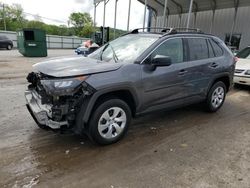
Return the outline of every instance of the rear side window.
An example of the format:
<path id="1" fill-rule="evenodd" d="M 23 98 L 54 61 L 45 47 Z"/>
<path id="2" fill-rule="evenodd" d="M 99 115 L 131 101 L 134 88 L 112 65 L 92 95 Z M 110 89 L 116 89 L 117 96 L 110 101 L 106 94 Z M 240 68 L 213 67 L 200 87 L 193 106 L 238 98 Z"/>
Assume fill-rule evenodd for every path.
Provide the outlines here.
<path id="1" fill-rule="evenodd" d="M 187 40 L 189 47 L 189 60 L 192 61 L 198 60 L 205 59 L 209 57 L 208 49 L 206 39 L 202 38 L 188 38 Z"/>
<path id="2" fill-rule="evenodd" d="M 209 40 L 212 46 L 214 53 L 215 57 L 218 57 L 223 55 L 223 51 L 221 47 L 215 42 L 213 41 L 215 40 Z"/>
<path id="3" fill-rule="evenodd" d="M 214 52 L 212 48 L 211 44 L 207 38 L 206 42 L 207 41 L 208 50 L 209 56 L 209 58 L 211 58 L 215 57 Z"/>

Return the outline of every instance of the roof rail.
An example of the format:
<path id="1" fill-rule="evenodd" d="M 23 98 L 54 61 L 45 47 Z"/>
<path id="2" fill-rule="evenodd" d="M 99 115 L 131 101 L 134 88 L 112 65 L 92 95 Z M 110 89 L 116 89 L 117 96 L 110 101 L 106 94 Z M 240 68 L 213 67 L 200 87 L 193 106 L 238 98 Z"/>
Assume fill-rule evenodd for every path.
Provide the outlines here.
<path id="1" fill-rule="evenodd" d="M 183 33 L 187 32 L 188 34 L 188 32 L 195 33 L 203 34 L 205 32 L 203 32 L 198 28 L 190 28 L 180 27 L 178 28 L 172 28 L 171 32 L 169 32 L 163 35 L 164 36 L 171 34 L 177 34 L 178 32 L 182 33 L 183 31 Z"/>
<path id="2" fill-rule="evenodd" d="M 144 30 L 151 29 L 155 29 L 160 30 L 160 33 L 164 33 L 163 36 L 165 36 L 171 34 L 177 34 L 179 32 L 187 32 L 198 33 L 202 34 L 203 33 L 200 29 L 196 28 L 191 28 L 179 27 L 175 28 L 167 27 L 146 27 L 142 28 L 137 28 L 126 34 L 135 34 L 139 33 L 139 30 L 143 30 L 141 31 L 144 32 Z"/>
<path id="3" fill-rule="evenodd" d="M 156 29 L 160 30 L 160 32 L 164 33 L 168 32 L 169 34 L 170 30 L 171 32 L 173 28 L 163 27 L 146 27 L 142 28 L 137 28 L 131 31 L 130 33 L 134 34 L 139 33 L 139 30 L 143 30 L 144 33 L 144 30 L 151 29 Z"/>

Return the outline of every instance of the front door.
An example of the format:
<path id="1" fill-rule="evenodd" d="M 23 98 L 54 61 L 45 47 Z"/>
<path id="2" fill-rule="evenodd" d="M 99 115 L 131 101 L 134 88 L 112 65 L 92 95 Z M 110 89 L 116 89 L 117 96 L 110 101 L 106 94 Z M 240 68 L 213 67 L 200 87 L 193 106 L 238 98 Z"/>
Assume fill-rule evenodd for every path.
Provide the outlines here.
<path id="1" fill-rule="evenodd" d="M 184 44 L 182 38 L 175 38 L 171 39 L 168 39 L 158 46 L 144 61 L 142 67 L 142 84 L 144 92 L 143 93 L 144 108 L 160 105 L 180 99 L 188 96 L 187 88 L 188 86 L 186 82 L 188 74 L 186 71 L 187 63 L 186 65 L 184 54 Z M 172 65 L 168 66 L 160 66 L 153 70 L 149 68 L 152 61 L 152 59 L 157 56 L 167 56 L 171 58 Z"/>

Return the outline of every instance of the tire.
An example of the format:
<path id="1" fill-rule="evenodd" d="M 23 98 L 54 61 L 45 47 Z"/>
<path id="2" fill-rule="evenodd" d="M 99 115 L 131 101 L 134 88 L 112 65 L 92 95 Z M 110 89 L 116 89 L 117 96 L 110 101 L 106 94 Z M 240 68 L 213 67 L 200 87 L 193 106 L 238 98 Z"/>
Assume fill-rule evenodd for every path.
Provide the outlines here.
<path id="1" fill-rule="evenodd" d="M 131 121 L 131 111 L 127 103 L 122 100 L 118 99 L 108 99 L 110 100 L 106 100 L 98 105 L 95 109 L 93 113 L 89 122 L 89 136 L 91 140 L 98 144 L 102 145 L 106 145 L 114 143 L 120 140 L 126 133 L 128 129 L 129 125 Z"/>
<path id="2" fill-rule="evenodd" d="M 226 94 L 226 87 L 224 83 L 220 81 L 218 81 L 211 87 L 208 93 L 206 101 L 206 107 L 207 111 L 211 112 L 215 112 L 221 108 L 225 100 Z"/>
<path id="3" fill-rule="evenodd" d="M 13 46 L 9 44 L 8 44 L 6 48 L 7 50 L 11 50 Z"/>

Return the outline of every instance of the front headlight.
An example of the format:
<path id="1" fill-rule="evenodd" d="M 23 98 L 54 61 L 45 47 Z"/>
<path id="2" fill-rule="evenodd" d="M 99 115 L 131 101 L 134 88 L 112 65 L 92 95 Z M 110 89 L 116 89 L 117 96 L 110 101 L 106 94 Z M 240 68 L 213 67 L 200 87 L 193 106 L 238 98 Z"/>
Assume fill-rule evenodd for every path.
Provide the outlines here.
<path id="1" fill-rule="evenodd" d="M 45 80 L 41 80 L 41 83 L 46 91 L 47 94 L 52 95 L 60 96 L 65 95 L 72 95 L 78 90 L 81 85 L 87 78 L 87 76 L 78 76 L 80 77 L 76 77 L 64 79 L 59 79 Z"/>
<path id="2" fill-rule="evenodd" d="M 245 73 L 245 75 L 250 75 L 250 70 L 247 70 Z"/>

